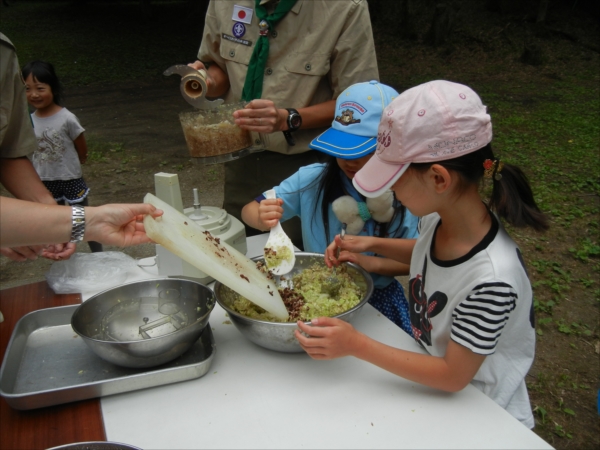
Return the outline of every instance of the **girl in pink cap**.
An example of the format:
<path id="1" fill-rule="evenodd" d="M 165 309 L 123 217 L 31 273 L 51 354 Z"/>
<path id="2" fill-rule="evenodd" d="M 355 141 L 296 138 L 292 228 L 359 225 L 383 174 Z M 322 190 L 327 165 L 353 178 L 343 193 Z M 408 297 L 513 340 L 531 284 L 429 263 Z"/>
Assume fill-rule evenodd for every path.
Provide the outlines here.
<path id="1" fill-rule="evenodd" d="M 460 391 L 470 382 L 530 428 L 535 426 L 524 379 L 534 359 L 535 339 L 532 289 L 520 250 L 504 229 L 500 218 L 515 227 L 531 227 L 539 232 L 548 228 L 547 218 L 537 207 L 528 181 L 520 169 L 497 158 L 491 149 L 492 132 L 491 119 L 477 94 L 466 86 L 440 80 L 420 85 L 404 92 L 384 110 L 378 132 L 378 144 L 375 154 L 354 177 L 353 184 L 365 197 L 375 197 L 390 189 L 405 207 L 420 219 L 418 239 L 389 239 L 370 236 L 353 236 L 342 241 L 337 237 L 327 250 L 326 258 L 336 264 L 349 259 L 351 254 L 371 251 L 410 265 L 409 297 L 410 317 L 413 335 L 427 353 L 417 353 L 387 346 L 357 331 L 349 323 L 333 318 L 312 319 L 312 327 L 299 321 L 296 336 L 305 351 L 314 359 L 330 359 L 351 355 L 369 362 L 407 379 L 446 391 Z M 491 180 L 492 190 L 490 201 L 482 202 L 479 189 L 484 179 Z M 338 261 L 335 256 L 338 247 L 342 250 Z"/>

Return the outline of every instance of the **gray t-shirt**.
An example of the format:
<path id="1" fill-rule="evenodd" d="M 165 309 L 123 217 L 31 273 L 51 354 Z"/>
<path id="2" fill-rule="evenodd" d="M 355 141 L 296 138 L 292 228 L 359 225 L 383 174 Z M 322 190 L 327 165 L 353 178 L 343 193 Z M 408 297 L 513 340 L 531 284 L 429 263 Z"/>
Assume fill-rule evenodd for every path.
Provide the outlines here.
<path id="1" fill-rule="evenodd" d="M 78 121 L 77 117 L 64 107 L 59 112 L 51 116 L 42 118 L 38 117 L 34 113 L 31 115 L 38 144 L 38 148 L 31 156 L 32 163 L 41 179 L 46 181 L 59 180 L 70 180 L 82 177 L 82 170 L 78 155 L 73 141 L 85 131 Z"/>

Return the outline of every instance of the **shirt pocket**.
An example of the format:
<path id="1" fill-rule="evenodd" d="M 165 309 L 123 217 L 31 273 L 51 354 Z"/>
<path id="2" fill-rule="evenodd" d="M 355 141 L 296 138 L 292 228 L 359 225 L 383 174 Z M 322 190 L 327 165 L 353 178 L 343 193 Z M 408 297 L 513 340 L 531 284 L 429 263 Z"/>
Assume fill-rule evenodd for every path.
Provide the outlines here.
<path id="1" fill-rule="evenodd" d="M 250 61 L 253 50 L 254 50 L 255 42 L 250 45 L 247 45 L 222 38 L 220 46 L 220 56 L 227 62 L 232 62 L 242 64 L 248 66 Z"/>
<path id="2" fill-rule="evenodd" d="M 322 53 L 294 52 L 289 55 L 284 64 L 285 69 L 290 73 L 302 75 L 309 75 L 322 77 L 328 74 L 330 70 L 330 55 Z"/>

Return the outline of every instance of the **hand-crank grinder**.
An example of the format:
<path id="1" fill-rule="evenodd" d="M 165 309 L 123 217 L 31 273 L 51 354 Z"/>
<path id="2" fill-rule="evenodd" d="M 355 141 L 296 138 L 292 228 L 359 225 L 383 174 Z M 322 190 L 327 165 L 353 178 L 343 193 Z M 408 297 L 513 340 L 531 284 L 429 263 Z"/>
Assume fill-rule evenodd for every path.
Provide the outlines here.
<path id="1" fill-rule="evenodd" d="M 264 150 L 264 144 L 260 133 L 252 133 L 237 126 L 233 119 L 233 112 L 244 108 L 245 102 L 223 104 L 223 99 L 208 100 L 206 96 L 207 90 L 206 71 L 198 70 L 186 65 L 175 65 L 167 69 L 163 74 L 167 76 L 177 74 L 181 76 L 180 90 L 183 97 L 196 110 L 180 113 L 179 117 L 190 154 L 196 163 L 205 165 L 226 162 L 236 160 L 246 155 Z"/>

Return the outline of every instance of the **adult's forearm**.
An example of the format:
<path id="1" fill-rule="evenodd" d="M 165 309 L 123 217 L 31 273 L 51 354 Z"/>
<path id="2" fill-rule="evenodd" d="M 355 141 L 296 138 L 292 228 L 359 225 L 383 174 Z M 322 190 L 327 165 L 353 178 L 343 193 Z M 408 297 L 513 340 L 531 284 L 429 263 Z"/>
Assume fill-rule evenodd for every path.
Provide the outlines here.
<path id="1" fill-rule="evenodd" d="M 19 199 L 52 205 L 56 203 L 52 196 L 40 179 L 32 164 L 26 156 L 19 158 L 0 158 L 0 181 L 5 188 L 14 196 Z"/>
<path id="2" fill-rule="evenodd" d="M 330 127 L 334 118 L 336 100 L 331 100 L 319 104 L 301 108 L 298 111 L 302 117 L 302 129 L 318 128 L 323 127 Z M 283 107 L 287 105 L 279 105 Z"/>
<path id="3" fill-rule="evenodd" d="M 302 122 L 301 129 L 306 129 L 327 127 L 331 126 L 334 115 L 336 100 L 331 100 L 315 105 L 298 109 L 298 113 L 302 116 Z M 274 131 L 287 131 L 289 128 L 287 122 L 289 112 L 284 108 L 290 105 L 276 105 L 277 120 L 275 126 Z"/>
<path id="4" fill-rule="evenodd" d="M 224 95 L 229 90 L 230 86 L 230 82 L 228 76 L 217 64 L 213 64 L 206 70 L 211 80 L 208 87 L 207 97 L 220 97 Z"/>
<path id="5" fill-rule="evenodd" d="M 0 196 L 0 247 L 13 247 L 29 245 L 61 243 L 69 241 L 72 227 L 71 208 L 64 206 L 43 204 L 35 202 L 24 201 Z"/>

